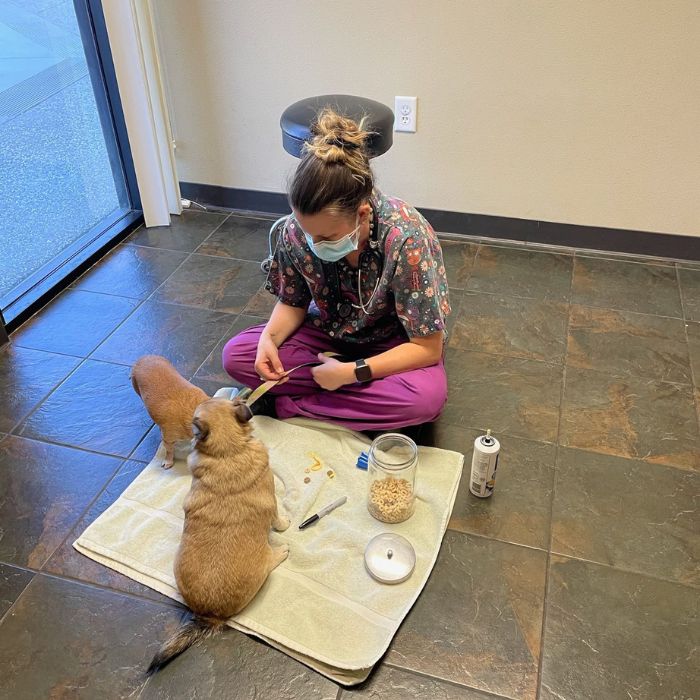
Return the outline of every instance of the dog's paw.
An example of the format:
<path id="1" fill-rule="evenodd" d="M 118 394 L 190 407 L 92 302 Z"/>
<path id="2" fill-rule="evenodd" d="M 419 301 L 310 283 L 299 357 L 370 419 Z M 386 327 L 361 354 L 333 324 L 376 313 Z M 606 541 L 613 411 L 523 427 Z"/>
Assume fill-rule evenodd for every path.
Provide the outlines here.
<path id="1" fill-rule="evenodd" d="M 288 529 L 291 523 L 290 519 L 285 516 L 278 516 L 277 522 L 275 523 L 276 527 L 274 529 L 278 532 L 283 532 Z"/>
<path id="2" fill-rule="evenodd" d="M 289 555 L 290 549 L 289 545 L 288 544 L 284 544 L 282 545 L 281 545 L 279 549 L 280 549 L 281 561 L 282 561 L 286 560 Z"/>
<path id="3" fill-rule="evenodd" d="M 173 467 L 174 461 L 170 460 L 170 461 L 165 460 L 167 461 L 163 461 L 161 466 L 162 466 L 163 469 L 169 469 Z"/>

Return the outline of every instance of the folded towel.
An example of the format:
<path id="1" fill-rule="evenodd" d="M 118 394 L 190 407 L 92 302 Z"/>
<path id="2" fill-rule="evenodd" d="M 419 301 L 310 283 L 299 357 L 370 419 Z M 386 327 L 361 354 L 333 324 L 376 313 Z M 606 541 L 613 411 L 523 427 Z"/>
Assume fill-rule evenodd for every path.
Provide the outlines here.
<path id="1" fill-rule="evenodd" d="M 271 544 L 287 543 L 291 548 L 289 558 L 272 572 L 264 586 L 247 608 L 228 622 L 232 627 L 256 636 L 343 685 L 353 685 L 365 679 L 386 650 L 397 629 L 422 590 L 433 567 L 453 505 L 462 469 L 463 455 L 435 448 L 420 447 L 417 481 L 417 503 L 414 515 L 403 523 L 391 525 L 376 521 L 366 510 L 367 472 L 355 468 L 358 455 L 369 446 L 367 438 L 344 428 L 306 419 L 279 421 L 259 415 L 253 419 L 254 435 L 268 447 L 278 498 L 293 523 L 285 533 L 270 533 Z M 170 471 L 161 469 L 162 444 L 155 458 L 107 511 L 86 529 L 73 545 L 80 553 L 180 601 L 172 569 L 183 526 L 183 502 L 192 480 L 181 453 Z M 416 551 L 416 568 L 410 579 L 398 585 L 384 585 L 370 578 L 364 567 L 364 549 L 370 539 L 381 532 L 395 532 L 409 539 Z M 297 529 L 301 520 L 342 495 L 348 502 L 303 531 Z M 322 467 L 312 469 L 318 459 Z"/>

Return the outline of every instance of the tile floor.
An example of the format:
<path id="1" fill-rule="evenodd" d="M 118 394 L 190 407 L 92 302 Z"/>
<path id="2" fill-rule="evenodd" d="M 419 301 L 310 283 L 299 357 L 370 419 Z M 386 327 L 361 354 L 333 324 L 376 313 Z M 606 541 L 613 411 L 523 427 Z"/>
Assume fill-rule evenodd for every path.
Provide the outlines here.
<path id="1" fill-rule="evenodd" d="M 421 441 L 469 453 L 475 436 L 488 426 L 501 438 L 503 449 L 496 494 L 486 502 L 469 496 L 464 478 L 435 571 L 376 673 L 359 690 L 344 690 L 274 650 L 232 630 L 192 650 L 145 684 L 141 672 L 157 646 L 176 626 L 184 611 L 166 598 L 74 553 L 71 541 L 118 496 L 154 453 L 158 438 L 128 382 L 128 365 L 146 351 L 165 355 L 206 391 L 227 383 L 219 362 L 222 343 L 235 332 L 266 317 L 271 307 L 258 265 L 266 250 L 267 219 L 193 211 L 170 228 L 138 231 L 20 329 L 0 352 L 0 675 L 0 697 L 19 698 L 317 698 L 572 699 L 685 699 L 698 696 L 700 532 L 696 500 L 700 491 L 700 266 L 466 240 L 443 243 L 455 310 L 447 359 L 451 395 L 441 420 L 421 430 Z"/>

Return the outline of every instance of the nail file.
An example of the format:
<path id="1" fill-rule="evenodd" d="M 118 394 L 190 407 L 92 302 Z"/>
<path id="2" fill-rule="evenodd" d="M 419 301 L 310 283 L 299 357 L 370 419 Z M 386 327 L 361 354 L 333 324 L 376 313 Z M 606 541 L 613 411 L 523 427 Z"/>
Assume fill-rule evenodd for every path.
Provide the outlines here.
<path id="1" fill-rule="evenodd" d="M 300 368 L 319 365 L 321 363 L 317 361 L 313 361 L 300 364 L 287 371 L 278 379 L 266 381 L 256 388 L 246 399 L 245 404 L 249 407 L 269 390 L 281 382 L 290 375 Z M 332 352 L 325 352 L 324 355 L 341 359 L 341 357 L 338 353 Z"/>

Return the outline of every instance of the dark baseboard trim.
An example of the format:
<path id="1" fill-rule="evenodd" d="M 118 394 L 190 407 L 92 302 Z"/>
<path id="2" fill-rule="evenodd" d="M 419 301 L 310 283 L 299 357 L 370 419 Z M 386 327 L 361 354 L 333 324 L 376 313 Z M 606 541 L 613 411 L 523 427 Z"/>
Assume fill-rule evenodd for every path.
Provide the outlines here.
<path id="1" fill-rule="evenodd" d="M 290 209 L 286 195 L 282 193 L 259 191 L 195 183 L 180 182 L 181 196 L 204 205 L 276 215 L 280 216 L 289 213 Z"/>
<path id="2" fill-rule="evenodd" d="M 530 220 L 480 214 L 472 214 L 419 207 L 418 208 L 435 230 L 440 232 L 518 241 L 526 243 L 545 244 L 583 249 L 689 260 L 700 261 L 700 237 Z M 184 182 L 180 184 L 183 196 L 203 204 L 225 208 L 281 215 L 289 212 L 286 194 Z"/>

